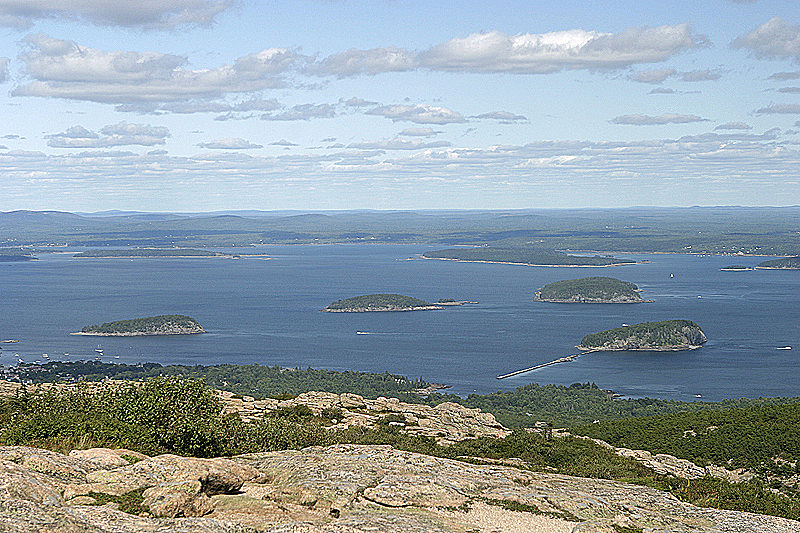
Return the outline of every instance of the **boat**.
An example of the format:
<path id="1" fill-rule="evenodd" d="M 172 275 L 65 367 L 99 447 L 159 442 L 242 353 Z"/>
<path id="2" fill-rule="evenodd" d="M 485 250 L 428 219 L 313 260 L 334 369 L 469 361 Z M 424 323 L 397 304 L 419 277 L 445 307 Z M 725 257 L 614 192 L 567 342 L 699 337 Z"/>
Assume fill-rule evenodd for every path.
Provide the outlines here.
<path id="1" fill-rule="evenodd" d="M 8 340 L 4 340 L 0 341 L 0 343 L 4 343 L 8 344 L 13 343 L 18 343 L 21 341 L 14 339 L 6 339 Z"/>
<path id="2" fill-rule="evenodd" d="M 99 344 L 98 346 L 94 351 L 98 353 L 99 354 L 103 354 L 103 350 L 101 346 Z"/>
<path id="3" fill-rule="evenodd" d="M 701 398 L 703 396 L 700 394 L 695 394 L 694 396 L 697 398 Z"/>
<path id="4" fill-rule="evenodd" d="M 790 350 L 793 348 L 790 346 L 783 346 L 785 347 L 781 347 L 775 348 L 778 350 Z"/>
<path id="5" fill-rule="evenodd" d="M 357 331 L 356 334 L 359 335 L 368 335 L 371 333 L 367 332 Z"/>
<path id="6" fill-rule="evenodd" d="M 670 273 L 669 276 L 670 278 L 674 278 L 674 274 L 672 273 Z"/>

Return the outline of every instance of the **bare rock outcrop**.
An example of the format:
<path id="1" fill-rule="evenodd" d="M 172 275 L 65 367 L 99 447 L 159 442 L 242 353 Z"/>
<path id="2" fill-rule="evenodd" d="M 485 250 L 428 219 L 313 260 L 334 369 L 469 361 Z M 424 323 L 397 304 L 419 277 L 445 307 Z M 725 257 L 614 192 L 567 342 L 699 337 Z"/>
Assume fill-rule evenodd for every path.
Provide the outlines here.
<path id="1" fill-rule="evenodd" d="M 164 455 L 121 466 L 104 468 L 102 461 L 89 469 L 85 458 L 22 447 L 0 447 L 0 453 L 18 460 L 0 460 L 0 531 L 18 533 L 138 532 L 179 533 L 289 533 L 432 532 L 436 533 L 493 532 L 592 533 L 615 532 L 621 527 L 651 533 L 779 533 L 800 532 L 800 522 L 770 516 L 695 507 L 655 489 L 606 480 L 590 479 L 524 470 L 504 465 L 479 465 L 396 450 L 389 446 L 339 445 L 300 450 L 249 454 L 226 459 L 198 459 Z M 92 499 L 80 495 L 90 484 L 93 493 L 115 494 L 123 487 L 138 486 L 144 513 L 132 514 L 115 509 L 114 504 L 92 505 Z M 46 457 L 69 472 L 86 474 L 56 477 L 30 468 L 37 464 L 27 457 Z M 506 509 L 511 504 L 527 511 L 519 512 Z"/>
<path id="2" fill-rule="evenodd" d="M 434 407 L 403 402 L 395 398 L 380 397 L 374 400 L 350 393 L 338 394 L 312 391 L 304 393 L 290 400 L 263 399 L 257 400 L 250 396 L 238 397 L 228 391 L 218 391 L 227 412 L 236 412 L 245 420 L 256 420 L 278 409 L 305 406 L 318 416 L 328 409 L 341 409 L 341 417 L 330 428 L 335 429 L 345 429 L 352 426 L 371 427 L 378 425 L 388 415 L 395 415 L 390 423 L 397 426 L 405 433 L 434 437 L 438 443 L 445 445 L 471 438 L 486 437 L 502 438 L 511 433 L 499 423 L 492 414 L 483 412 L 479 409 L 471 409 L 452 402 L 445 402 Z"/>

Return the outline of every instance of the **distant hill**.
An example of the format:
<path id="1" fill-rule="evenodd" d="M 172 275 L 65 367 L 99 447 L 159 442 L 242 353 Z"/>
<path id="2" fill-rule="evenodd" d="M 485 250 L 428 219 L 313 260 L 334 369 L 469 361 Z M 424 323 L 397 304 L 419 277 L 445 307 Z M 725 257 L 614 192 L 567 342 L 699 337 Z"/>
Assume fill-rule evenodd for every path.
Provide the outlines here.
<path id="1" fill-rule="evenodd" d="M 609 277 L 587 277 L 583 278 L 559 281 L 548 284 L 537 291 L 535 299 L 539 301 L 557 303 L 639 303 L 644 302 L 638 291 L 638 286 L 632 283 Z"/>

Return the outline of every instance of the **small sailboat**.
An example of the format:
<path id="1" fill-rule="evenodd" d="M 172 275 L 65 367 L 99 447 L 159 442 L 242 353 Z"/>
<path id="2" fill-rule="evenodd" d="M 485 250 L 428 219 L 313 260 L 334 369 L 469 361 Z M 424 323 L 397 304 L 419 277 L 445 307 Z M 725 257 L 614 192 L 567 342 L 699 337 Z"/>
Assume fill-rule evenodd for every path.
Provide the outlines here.
<path id="1" fill-rule="evenodd" d="M 778 350 L 790 350 L 793 348 L 790 346 L 783 346 L 785 347 L 781 347 L 775 348 Z"/>
<path id="2" fill-rule="evenodd" d="M 669 278 L 674 278 L 674 274 L 672 273 L 670 273 L 669 276 Z"/>
<path id="3" fill-rule="evenodd" d="M 101 346 L 102 345 L 98 345 L 96 349 L 94 351 L 101 355 L 103 354 L 103 350 Z"/>

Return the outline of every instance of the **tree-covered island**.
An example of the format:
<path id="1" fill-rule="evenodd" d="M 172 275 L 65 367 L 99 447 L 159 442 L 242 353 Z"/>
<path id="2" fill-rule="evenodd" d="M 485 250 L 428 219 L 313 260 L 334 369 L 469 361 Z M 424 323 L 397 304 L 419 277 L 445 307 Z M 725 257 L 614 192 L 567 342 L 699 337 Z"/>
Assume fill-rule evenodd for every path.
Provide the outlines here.
<path id="1" fill-rule="evenodd" d="M 455 260 L 455 261 L 518 264 L 531 266 L 592 267 L 618 266 L 637 263 L 633 260 L 616 258 L 611 256 L 574 256 L 562 252 L 537 249 L 480 247 L 481 248 L 457 248 L 432 251 L 423 253 L 422 257 L 428 259 Z"/>
<path id="2" fill-rule="evenodd" d="M 209 250 L 192 249 L 184 248 L 126 248 L 120 249 L 93 249 L 77 253 L 72 256 L 75 258 L 154 258 L 165 257 L 196 258 L 219 257 L 233 257 L 231 255 Z"/>
<path id="3" fill-rule="evenodd" d="M 98 325 L 87 326 L 74 335 L 105 336 L 146 336 L 169 335 L 184 335 L 204 333 L 206 332 L 196 319 L 185 315 L 162 315 L 158 316 L 108 322 Z"/>
<path id="4" fill-rule="evenodd" d="M 787 257 L 764 261 L 755 266 L 756 269 L 785 269 L 796 270 L 800 269 L 800 256 L 794 256 L 792 257 Z"/>
<path id="5" fill-rule="evenodd" d="M 412 297 L 396 294 L 373 294 L 353 297 L 333 302 L 321 311 L 328 312 L 376 312 L 399 311 L 411 311 L 444 309 L 441 305 L 434 304 Z"/>
<path id="6" fill-rule="evenodd" d="M 720 271 L 729 272 L 736 272 L 747 271 L 754 270 L 752 269 L 754 268 L 743 265 L 729 265 L 720 269 Z"/>
<path id="7" fill-rule="evenodd" d="M 586 335 L 577 347 L 582 350 L 593 351 L 678 351 L 698 348 L 707 341 L 705 334 L 696 323 L 686 320 L 665 320 L 667 321 L 649 322 L 616 328 L 592 334 Z"/>
<path id="8" fill-rule="evenodd" d="M 638 286 L 633 283 L 609 277 L 587 277 L 583 278 L 559 281 L 548 284 L 537 291 L 535 297 L 536 301 L 555 303 L 635 303 L 649 302 L 653 300 L 643 300 L 639 293 Z"/>

